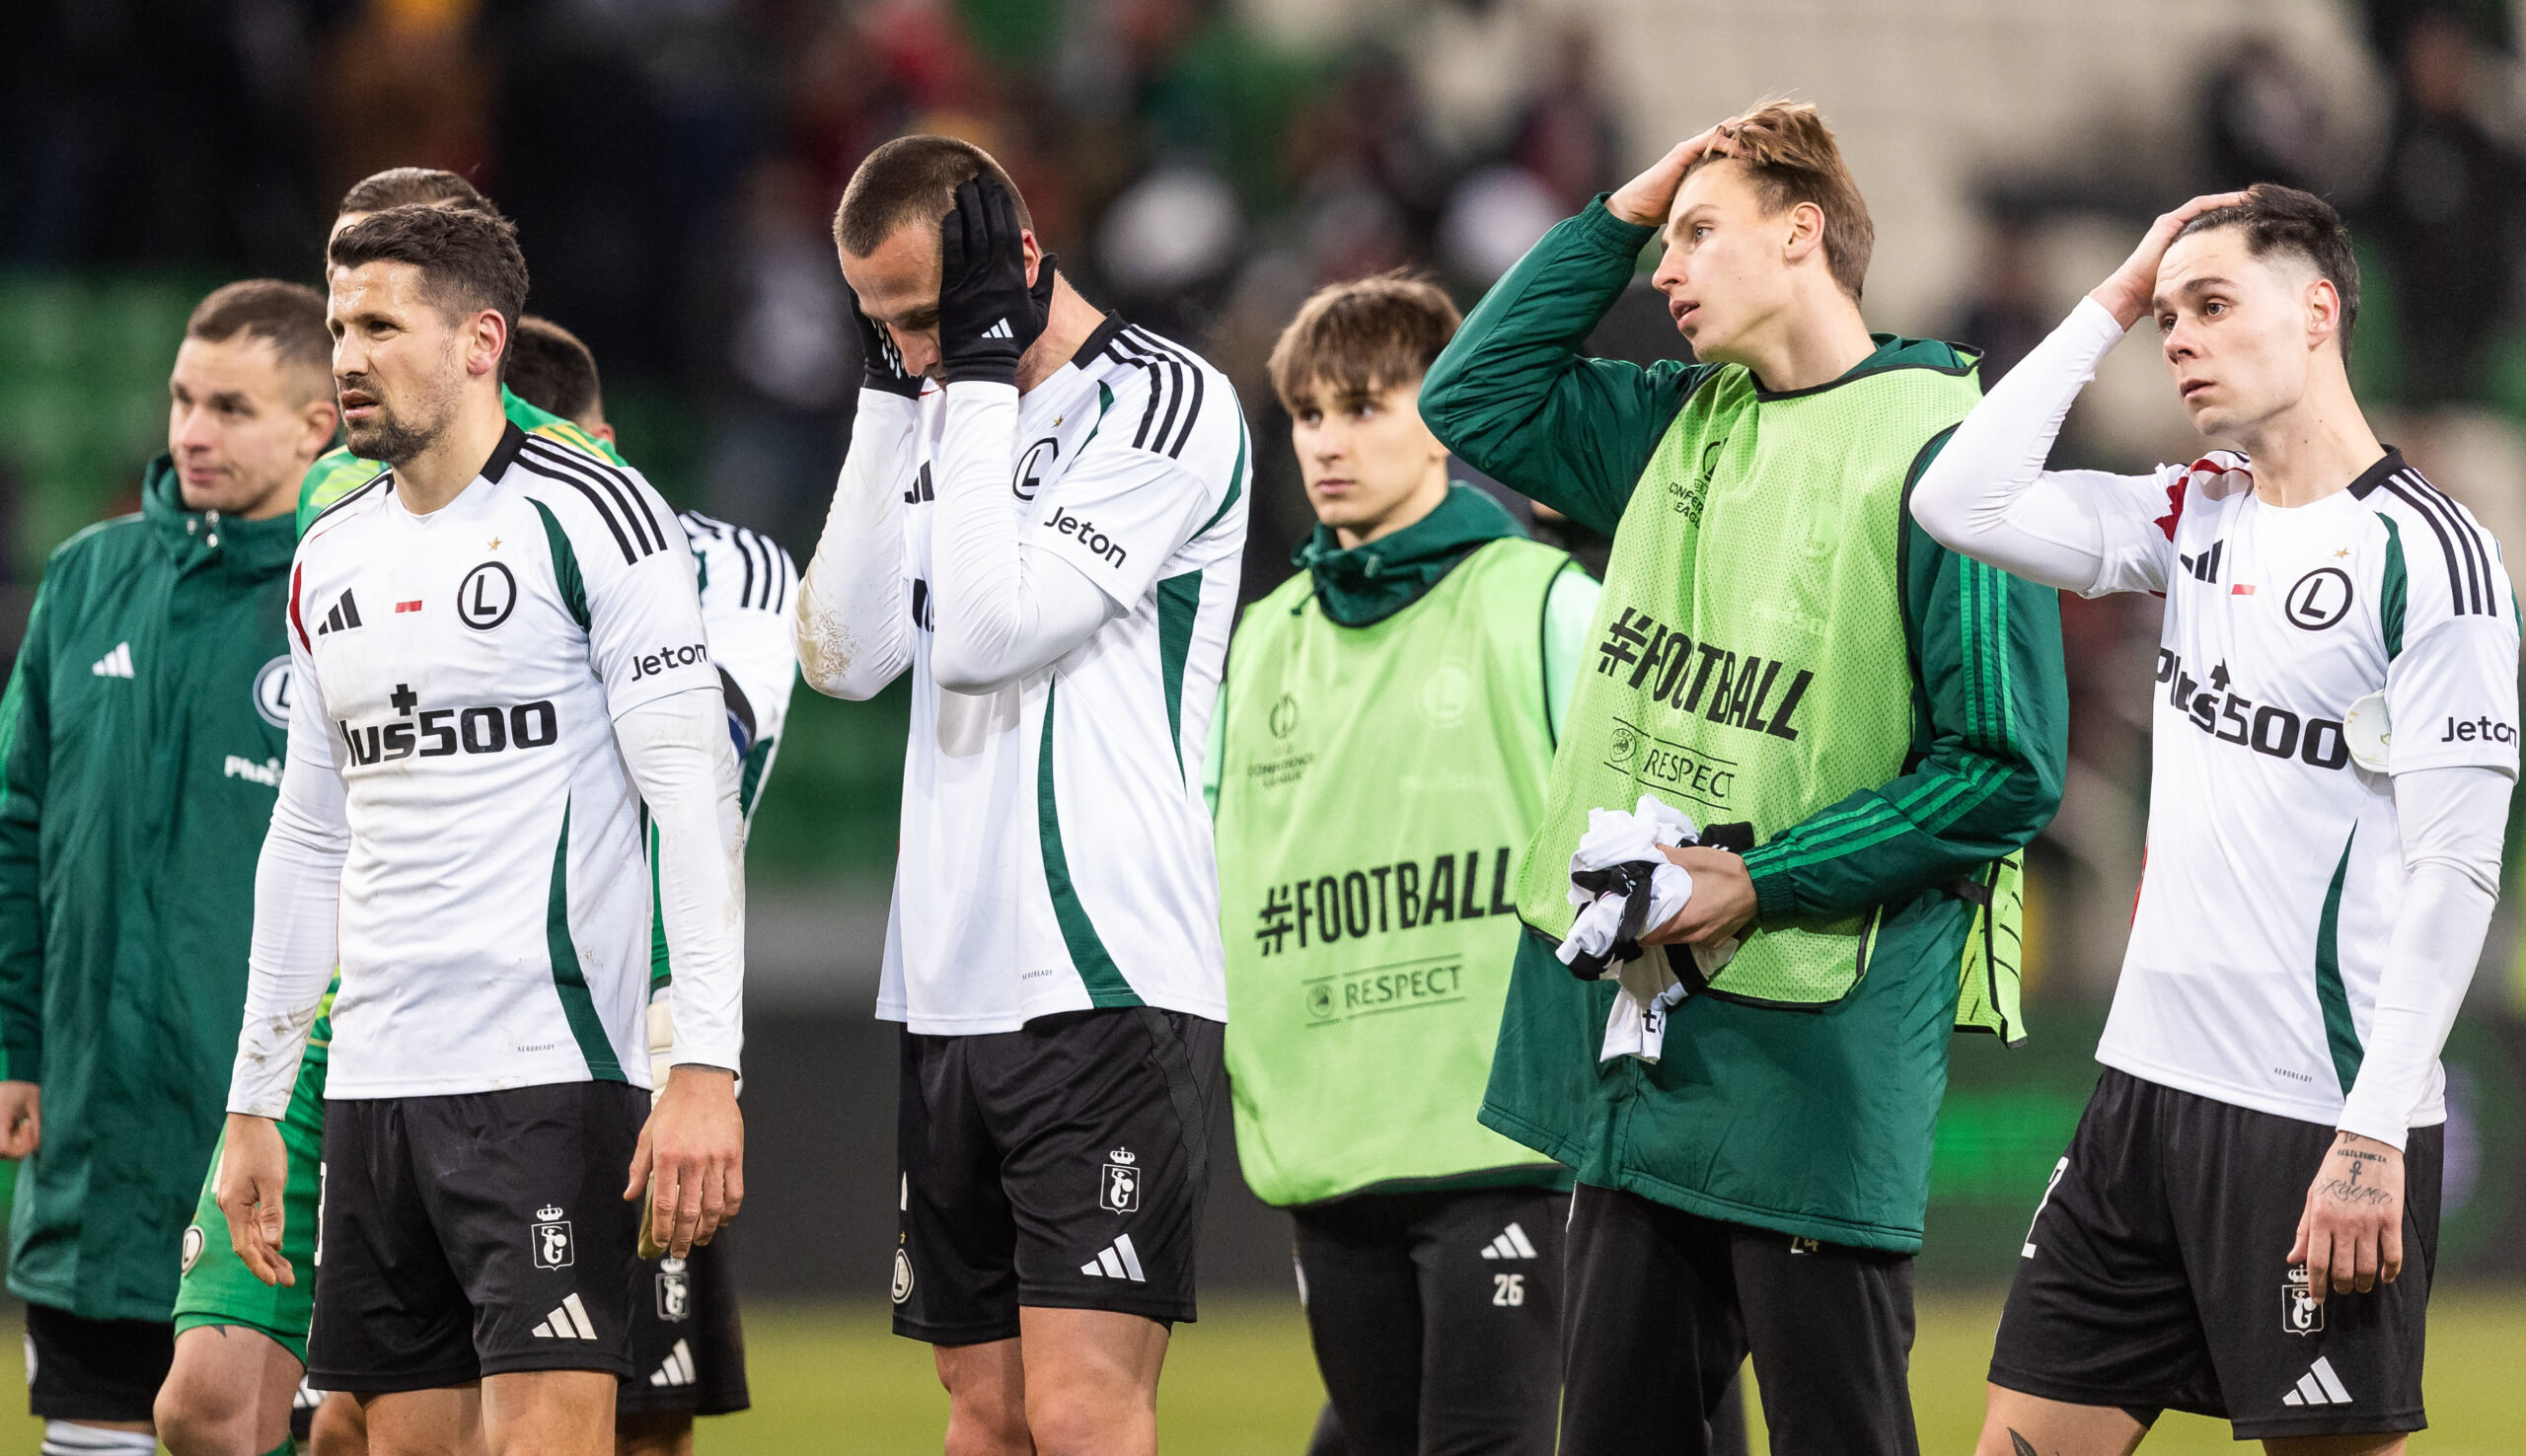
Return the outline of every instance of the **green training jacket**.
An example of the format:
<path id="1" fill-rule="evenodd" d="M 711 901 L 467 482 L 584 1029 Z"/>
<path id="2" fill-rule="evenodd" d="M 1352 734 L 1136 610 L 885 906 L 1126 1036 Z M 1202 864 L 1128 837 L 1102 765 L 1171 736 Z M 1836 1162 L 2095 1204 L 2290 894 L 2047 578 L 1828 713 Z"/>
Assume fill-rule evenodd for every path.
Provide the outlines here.
<path id="1" fill-rule="evenodd" d="M 1574 1167 L 1581 1182 L 1627 1190 L 1693 1213 L 1845 1245 L 1911 1253 L 1921 1243 L 1933 1129 L 1959 999 L 1959 970 L 1974 909 L 1950 888 L 2029 842 L 2057 809 L 2065 752 L 2066 703 L 2055 595 L 1949 553 L 1897 510 L 1897 581 L 1913 701 L 1911 745 L 1897 776 L 1782 829 L 1746 856 L 1763 926 L 1835 921 L 1876 910 L 1879 927 L 1865 978 L 1849 996 L 1821 1010 L 1754 1006 L 1707 996 L 1688 998 L 1670 1019 L 1663 1061 L 1596 1060 L 1614 987 L 1577 983 L 1553 956 L 1554 939 L 1528 928 L 1516 971 L 1550 1013 L 1508 1018 L 1496 1066 L 1535 1068 L 1523 1085 L 1504 1089 L 1498 1069 L 1482 1116 L 1488 1125 Z M 1657 230 L 1616 220 L 1599 200 L 1550 232 L 1483 300 L 1424 381 L 1420 408 L 1439 438 L 1473 466 L 1597 530 L 1613 534 L 1653 453 L 1693 393 L 1742 367 L 1664 362 L 1647 367 L 1580 356 L 1582 343 L 1633 276 L 1638 255 Z M 1845 379 L 1915 363 L 1953 371 L 1969 361 L 1947 344 L 1880 336 L 1878 350 Z M 1995 730 L 1981 685 L 2005 682 Z M 1947 436 L 1922 448 L 1914 476 Z"/>
<path id="2" fill-rule="evenodd" d="M 184 509 L 172 461 L 162 456 L 146 471 L 142 513 L 91 526 L 51 554 L 0 712 L 0 1039 L 8 1077 L 40 1084 L 42 1143 L 18 1172 L 8 1285 L 19 1297 L 92 1319 L 169 1320 L 178 1288 L 182 1241 L 223 1116 L 246 988 L 257 862 L 275 801 L 285 744 L 290 672 L 283 614 L 295 534 L 289 514 L 251 523 Z"/>

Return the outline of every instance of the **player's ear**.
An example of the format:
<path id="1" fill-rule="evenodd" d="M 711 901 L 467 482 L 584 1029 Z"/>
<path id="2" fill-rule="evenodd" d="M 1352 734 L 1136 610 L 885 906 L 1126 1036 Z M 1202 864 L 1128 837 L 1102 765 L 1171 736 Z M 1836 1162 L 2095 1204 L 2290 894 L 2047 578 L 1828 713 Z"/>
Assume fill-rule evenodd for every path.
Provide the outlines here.
<path id="1" fill-rule="evenodd" d="M 2330 279 L 2318 276 L 2307 286 L 2304 303 L 2309 343 L 2311 347 L 2320 347 L 2325 341 L 2338 336 L 2340 321 L 2340 300 L 2339 292 Z"/>
<path id="2" fill-rule="evenodd" d="M 1784 245 L 1784 260 L 1791 263 L 1801 262 L 1820 249 L 1823 230 L 1823 214 L 1814 202 L 1800 201 L 1786 209 L 1787 230 Z"/>

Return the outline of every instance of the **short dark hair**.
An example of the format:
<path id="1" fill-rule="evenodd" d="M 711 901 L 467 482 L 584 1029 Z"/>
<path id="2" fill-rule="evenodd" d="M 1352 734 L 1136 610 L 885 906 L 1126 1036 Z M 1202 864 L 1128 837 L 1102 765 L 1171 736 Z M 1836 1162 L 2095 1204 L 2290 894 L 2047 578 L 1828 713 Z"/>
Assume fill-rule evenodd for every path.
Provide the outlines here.
<path id="1" fill-rule="evenodd" d="M 404 205 L 374 213 L 334 237 L 327 250 L 331 266 L 350 269 L 381 260 L 408 263 L 421 270 L 424 294 L 451 319 L 485 309 L 497 310 L 504 318 L 513 346 L 530 280 L 513 223 L 497 216 L 429 205 Z"/>
<path id="2" fill-rule="evenodd" d="M 269 279 L 250 279 L 225 284 L 202 299 L 187 321 L 184 336 L 221 344 L 241 333 L 270 341 L 284 367 L 312 370 L 330 380 L 332 341 L 326 321 L 326 300 L 322 294 L 302 284 Z"/>
<path id="3" fill-rule="evenodd" d="M 1026 203 L 1004 170 L 984 149 L 956 137 L 915 133 L 880 145 L 859 165 L 847 185 L 834 220 L 834 237 L 843 251 L 855 256 L 868 256 L 901 226 L 913 221 L 936 226 L 954 206 L 955 192 L 961 184 L 983 175 L 993 178 L 1008 190 L 1020 226 L 1031 230 L 1032 222 Z"/>
<path id="4" fill-rule="evenodd" d="M 1394 386 L 1422 379 L 1457 330 L 1462 319 L 1452 300 L 1433 282 L 1398 272 L 1325 286 L 1307 299 L 1274 344 L 1267 366 L 1270 382 L 1284 406 L 1296 415 L 1315 386 L 1329 383 L 1343 402 L 1369 400 Z"/>
<path id="5" fill-rule="evenodd" d="M 587 346 L 566 328 L 541 316 L 521 316 L 509 348 L 505 380 L 513 395 L 533 405 L 576 424 L 598 409 L 602 399 L 597 365 Z"/>
<path id="6" fill-rule="evenodd" d="M 2266 182 L 2249 186 L 2241 202 L 2203 212 L 2191 220 L 2177 235 L 2178 239 L 2224 227 L 2242 227 L 2249 255 L 2260 260 L 2276 252 L 2302 258 L 2335 287 L 2340 301 L 2340 318 L 2336 340 L 2346 362 L 2359 303 L 2359 273 L 2349 233 L 2336 208 L 2325 199 L 2307 191 Z"/>
<path id="7" fill-rule="evenodd" d="M 398 167 L 376 173 L 351 185 L 342 198 L 335 214 L 372 213 L 409 205 L 450 205 L 458 209 L 499 216 L 497 207 L 461 175 L 446 171 L 417 167 Z"/>

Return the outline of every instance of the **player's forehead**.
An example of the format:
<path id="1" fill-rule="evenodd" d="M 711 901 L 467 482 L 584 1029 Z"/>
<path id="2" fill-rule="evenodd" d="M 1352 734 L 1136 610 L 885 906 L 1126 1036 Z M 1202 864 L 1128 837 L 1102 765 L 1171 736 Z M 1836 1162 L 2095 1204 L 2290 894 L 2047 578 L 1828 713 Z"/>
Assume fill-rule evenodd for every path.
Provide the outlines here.
<path id="1" fill-rule="evenodd" d="M 840 257 L 845 279 L 857 295 L 862 311 L 875 320 L 900 323 L 904 318 L 936 306 L 941 277 L 938 225 L 913 218 L 898 226 L 871 252 L 863 256 L 841 249 Z"/>
<path id="2" fill-rule="evenodd" d="M 2232 226 L 2207 229 L 2176 239 L 2161 260 L 2153 292 L 2153 304 L 2160 309 L 2176 307 L 2221 289 L 2235 292 L 2287 286 L 2312 269 L 2303 259 L 2277 251 L 2257 258 L 2250 251 L 2245 228 Z"/>
<path id="3" fill-rule="evenodd" d="M 417 264 L 383 258 L 347 267 L 337 265 L 328 268 L 328 315 L 330 321 L 338 322 L 365 315 L 402 316 L 419 312 L 424 301 L 423 272 Z"/>
<path id="4" fill-rule="evenodd" d="M 1669 224 L 1671 229 L 1689 217 L 1704 214 L 1759 213 L 1760 200 L 1746 165 L 1732 159 L 1723 159 L 1697 167 L 1686 177 L 1670 209 Z"/>
<path id="5" fill-rule="evenodd" d="M 215 341 L 188 334 L 181 343 L 170 375 L 170 388 L 198 399 L 216 394 L 277 395 L 283 371 L 275 342 L 242 328 L 225 339 Z"/>

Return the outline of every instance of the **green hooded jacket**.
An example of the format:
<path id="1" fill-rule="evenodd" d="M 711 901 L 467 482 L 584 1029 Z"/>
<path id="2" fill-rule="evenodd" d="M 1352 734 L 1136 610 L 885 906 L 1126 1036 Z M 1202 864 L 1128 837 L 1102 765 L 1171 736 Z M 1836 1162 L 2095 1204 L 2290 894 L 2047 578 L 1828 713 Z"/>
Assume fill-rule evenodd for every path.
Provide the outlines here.
<path id="1" fill-rule="evenodd" d="M 289 671 L 283 605 L 296 537 L 289 514 L 249 522 L 184 509 L 173 463 L 163 455 L 146 471 L 141 514 L 94 525 L 51 554 L 0 710 L 0 1041 L 8 1076 L 41 1086 L 41 1145 L 18 1170 L 8 1287 L 22 1298 L 92 1319 L 169 1320 L 179 1281 L 182 1237 L 221 1126 L 246 986 L 256 869 L 285 755 Z"/>

